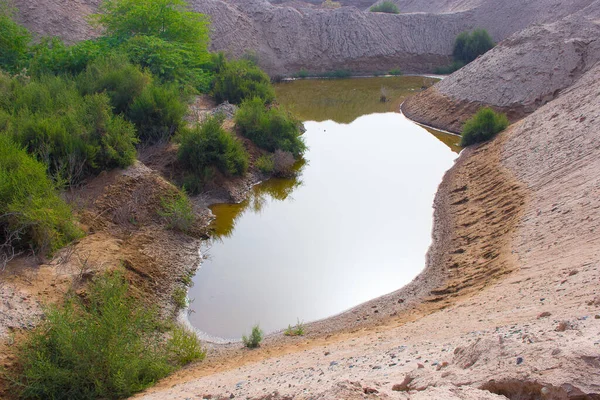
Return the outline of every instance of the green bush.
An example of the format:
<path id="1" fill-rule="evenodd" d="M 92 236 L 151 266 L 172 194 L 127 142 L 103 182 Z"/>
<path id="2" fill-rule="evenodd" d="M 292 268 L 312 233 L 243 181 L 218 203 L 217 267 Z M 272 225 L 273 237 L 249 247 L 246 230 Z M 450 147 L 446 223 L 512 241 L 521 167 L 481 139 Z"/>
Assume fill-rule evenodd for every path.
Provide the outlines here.
<path id="1" fill-rule="evenodd" d="M 187 111 L 187 107 L 181 98 L 181 94 L 177 86 L 171 85 L 148 85 L 135 100 L 126 114 L 127 118 L 136 126 L 138 133 L 140 139 L 145 142 L 157 142 L 167 140 L 179 130 L 184 124 L 183 118 Z"/>
<path id="2" fill-rule="evenodd" d="M 396 69 L 392 69 L 387 73 L 390 75 L 398 76 L 403 75 L 403 72 L 398 68 L 394 68 Z"/>
<path id="3" fill-rule="evenodd" d="M 191 203 L 185 193 L 179 193 L 173 197 L 165 198 L 161 199 L 161 210 L 157 213 L 166 220 L 168 228 L 184 232 L 188 232 L 191 228 L 194 222 L 195 216 Z"/>
<path id="4" fill-rule="evenodd" d="M 489 108 L 482 108 L 470 119 L 463 125 L 463 129 L 461 142 L 461 146 L 465 146 L 489 140 L 508 126 L 509 122 L 505 114 L 497 113 Z"/>
<path id="5" fill-rule="evenodd" d="M 71 210 L 59 197 L 51 180 L 47 177 L 44 165 L 34 159 L 10 140 L 8 136 L 0 132 L 0 243 L 7 243 L 6 248 L 0 248 L 0 251 L 11 253 L 15 250 L 32 248 L 42 255 L 53 252 L 80 236 L 81 232 L 75 227 Z"/>
<path id="6" fill-rule="evenodd" d="M 137 140 L 134 126 L 127 122 L 121 117 L 113 114 L 109 99 L 106 94 L 94 94 L 83 97 L 78 91 L 74 82 L 64 77 L 45 76 L 23 84 L 14 78 L 10 84 L 11 93 L 3 93 L 12 101 L 0 103 L 3 108 L 6 132 L 18 143 L 47 165 L 49 173 L 70 184 L 78 183 L 87 176 L 102 170 L 128 166 L 134 161 L 136 153 L 135 146 Z"/>
<path id="7" fill-rule="evenodd" d="M 188 306 L 187 291 L 186 289 L 179 287 L 174 290 L 172 296 L 173 301 L 177 309 L 183 309 L 187 307 Z"/>
<path id="8" fill-rule="evenodd" d="M 125 55 L 120 55 L 112 54 L 112 55 L 101 57 L 88 65 L 84 72 L 77 77 L 77 85 L 82 94 L 89 94 L 106 92 L 111 101 L 111 105 L 116 113 L 126 113 L 134 102 L 137 97 L 141 95 L 146 88 L 151 84 L 152 78 L 149 74 L 144 72 L 138 67 L 130 63 Z"/>
<path id="9" fill-rule="evenodd" d="M 263 332 L 260 328 L 259 325 L 254 325 L 252 329 L 251 333 L 249 337 L 245 335 L 242 336 L 242 341 L 245 347 L 253 349 L 259 347 L 263 339 Z"/>
<path id="10" fill-rule="evenodd" d="M 269 154 L 265 155 L 261 155 L 256 161 L 256 166 L 261 172 L 266 173 L 271 173 L 274 171 L 275 167 L 275 163 L 273 157 L 273 155 Z"/>
<path id="11" fill-rule="evenodd" d="M 394 2 L 390 1 L 385 1 L 371 7 L 370 10 L 372 12 L 379 12 L 397 14 L 399 13 L 399 10 L 397 6 Z"/>
<path id="12" fill-rule="evenodd" d="M 242 143 L 231 134 L 222 128 L 223 117 L 219 115 L 210 117 L 202 123 L 192 128 L 183 129 L 179 137 L 180 146 L 178 153 L 178 159 L 186 169 L 200 179 L 206 174 L 205 170 L 215 167 L 224 174 L 236 176 L 244 175 L 248 168 L 248 155 Z"/>
<path id="13" fill-rule="evenodd" d="M 28 67 L 28 71 L 32 76 L 37 77 L 49 74 L 60 75 L 75 75 L 80 73 L 85 70 L 89 63 L 102 56 L 109 54 L 114 44 L 109 38 L 101 38 L 79 42 L 73 45 L 68 46 L 60 39 L 56 37 L 49 38 L 45 37 L 37 44 L 33 46 L 30 50 L 32 56 Z"/>
<path id="14" fill-rule="evenodd" d="M 485 29 L 477 29 L 472 32 L 473 33 L 465 32 L 460 33 L 455 40 L 453 52 L 453 57 L 455 61 L 467 64 L 494 47 L 494 43 L 491 37 Z"/>
<path id="15" fill-rule="evenodd" d="M 253 141 L 256 145 L 269 151 L 274 153 L 278 149 L 292 153 L 294 157 L 298 157 L 304 153 L 306 146 L 300 133 L 299 128 L 299 121 L 283 108 L 272 106 L 267 109 L 260 98 L 253 98 L 242 103 L 235 116 L 235 122 L 243 135 Z"/>
<path id="16" fill-rule="evenodd" d="M 128 295 L 128 285 L 121 274 L 115 274 L 98 277 L 90 286 L 86 298 L 82 299 L 74 294 L 69 295 L 63 305 L 50 307 L 46 313 L 46 319 L 38 328 L 31 332 L 19 350 L 17 362 L 20 369 L 15 377 L 16 384 L 15 389 L 21 399 L 114 399 L 127 397 L 146 388 L 173 371 L 175 367 L 204 357 L 204 353 L 189 335 L 175 329 L 170 340 L 166 341 L 160 329 L 162 325 L 158 319 L 156 311 Z"/>
<path id="17" fill-rule="evenodd" d="M 214 85 L 212 93 L 218 102 L 228 101 L 233 104 L 240 104 L 243 100 L 257 97 L 261 99 L 263 103 L 271 103 L 275 98 L 275 94 L 268 75 L 257 66 L 249 60 L 242 59 L 224 63 L 225 64 L 215 76 Z"/>
<path id="18" fill-rule="evenodd" d="M 31 41 L 31 36 L 27 29 L 19 25 L 13 20 L 16 10 L 10 6 L 7 0 L 0 0 L 0 69 L 12 72 L 18 72 L 25 64 L 27 58 L 29 42 Z"/>

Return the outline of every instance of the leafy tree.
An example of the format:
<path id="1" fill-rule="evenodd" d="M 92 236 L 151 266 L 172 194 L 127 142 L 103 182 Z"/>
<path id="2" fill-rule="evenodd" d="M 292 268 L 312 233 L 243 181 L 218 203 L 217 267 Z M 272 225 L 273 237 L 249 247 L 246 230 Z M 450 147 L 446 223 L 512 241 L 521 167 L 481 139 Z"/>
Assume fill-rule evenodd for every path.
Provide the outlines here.
<path id="1" fill-rule="evenodd" d="M 491 37 L 485 29 L 475 29 L 472 33 L 464 32 L 460 33 L 455 40 L 453 55 L 454 60 L 466 64 L 474 60 L 480 55 L 484 54 L 489 50 L 494 47 L 494 43 Z"/>
<path id="2" fill-rule="evenodd" d="M 481 108 L 475 115 L 464 124 L 462 133 L 461 146 L 465 146 L 489 140 L 508 126 L 509 122 L 505 114 L 497 113 L 490 108 Z"/>
<path id="3" fill-rule="evenodd" d="M 19 25 L 13 20 L 16 10 L 10 6 L 7 0 L 0 0 L 0 68 L 10 72 L 16 72 L 24 66 L 28 52 L 28 46 L 31 40 L 31 36 L 27 29 Z"/>

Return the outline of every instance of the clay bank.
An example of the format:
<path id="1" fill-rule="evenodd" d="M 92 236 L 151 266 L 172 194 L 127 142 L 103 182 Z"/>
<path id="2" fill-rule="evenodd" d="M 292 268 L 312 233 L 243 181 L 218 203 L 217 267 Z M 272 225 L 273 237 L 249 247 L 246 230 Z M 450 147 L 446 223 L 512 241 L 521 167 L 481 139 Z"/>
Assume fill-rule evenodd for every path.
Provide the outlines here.
<path id="1" fill-rule="evenodd" d="M 396 112 L 399 101 L 421 88 L 427 78 L 415 77 L 335 80 L 312 80 L 283 83 L 277 88 L 280 101 L 295 111 L 305 122 L 305 140 L 310 149 L 298 165 L 296 178 L 269 180 L 255 187 L 246 200 L 239 204 L 219 204 L 212 207 L 214 236 L 200 249 L 205 257 L 189 292 L 191 324 L 210 338 L 238 339 L 256 323 L 269 333 L 303 321 L 307 322 L 328 317 L 397 289 L 411 281 L 425 267 L 425 255 L 431 242 L 433 198 L 444 173 L 456 157 L 455 136 L 429 132 Z M 380 102 L 380 93 L 383 89 L 392 101 Z"/>

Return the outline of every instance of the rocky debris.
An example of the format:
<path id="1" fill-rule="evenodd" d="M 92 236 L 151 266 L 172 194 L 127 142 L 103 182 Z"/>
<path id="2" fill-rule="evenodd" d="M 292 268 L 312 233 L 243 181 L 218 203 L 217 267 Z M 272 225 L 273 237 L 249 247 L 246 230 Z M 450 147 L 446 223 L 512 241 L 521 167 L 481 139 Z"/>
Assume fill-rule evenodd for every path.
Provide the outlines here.
<path id="1" fill-rule="evenodd" d="M 410 386 L 409 386 L 414 379 L 415 378 L 407 375 L 401 383 L 393 385 L 392 390 L 395 391 L 406 391 L 410 390 Z"/>
<path id="2" fill-rule="evenodd" d="M 548 317 L 552 315 L 550 312 L 545 311 L 545 312 L 540 313 L 537 317 L 537 319 L 540 319 Z"/>

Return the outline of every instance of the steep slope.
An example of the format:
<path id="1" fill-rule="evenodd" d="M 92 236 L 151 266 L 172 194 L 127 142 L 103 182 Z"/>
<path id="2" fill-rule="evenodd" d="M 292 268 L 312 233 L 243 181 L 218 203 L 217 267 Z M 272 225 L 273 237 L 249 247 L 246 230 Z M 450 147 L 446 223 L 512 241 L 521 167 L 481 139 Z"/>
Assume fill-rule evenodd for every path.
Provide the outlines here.
<path id="1" fill-rule="evenodd" d="M 403 105 L 403 111 L 412 118 L 420 122 L 456 132 L 460 131 L 462 125 L 480 106 L 489 105 L 507 113 L 513 121 L 528 114 L 557 96 L 561 90 L 573 84 L 600 59 L 600 27 L 598 7 L 599 2 L 595 2 L 582 11 L 551 24 L 535 25 L 513 35 L 501 43 L 497 47 L 437 84 L 432 88 L 412 98 Z"/>

